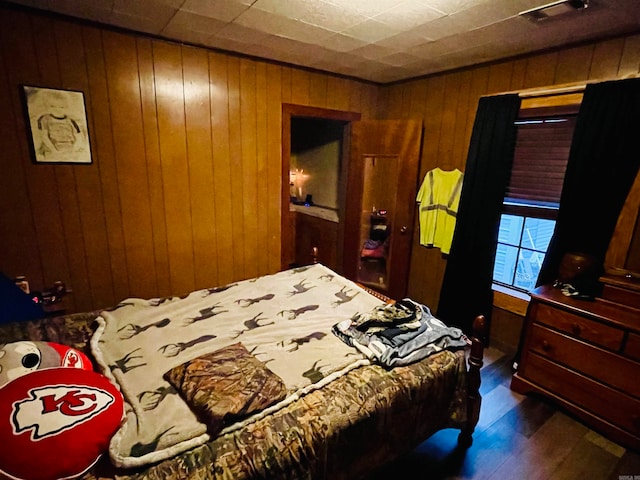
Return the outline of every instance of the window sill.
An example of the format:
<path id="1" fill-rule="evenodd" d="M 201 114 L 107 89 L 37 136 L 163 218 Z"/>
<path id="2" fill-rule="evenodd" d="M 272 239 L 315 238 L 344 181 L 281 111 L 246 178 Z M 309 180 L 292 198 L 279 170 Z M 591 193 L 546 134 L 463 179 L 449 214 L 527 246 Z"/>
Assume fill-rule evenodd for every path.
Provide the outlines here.
<path id="1" fill-rule="evenodd" d="M 500 285 L 492 284 L 493 294 L 493 306 L 524 317 L 526 313 L 530 299 L 529 295 L 520 291 L 512 289 Z"/>

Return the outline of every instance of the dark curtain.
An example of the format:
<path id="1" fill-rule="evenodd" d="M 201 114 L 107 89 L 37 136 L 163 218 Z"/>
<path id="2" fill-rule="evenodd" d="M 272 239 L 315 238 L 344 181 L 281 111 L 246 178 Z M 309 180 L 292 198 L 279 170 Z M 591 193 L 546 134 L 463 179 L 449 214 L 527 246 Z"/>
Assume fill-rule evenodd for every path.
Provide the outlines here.
<path id="1" fill-rule="evenodd" d="M 637 173 L 640 163 L 640 78 L 587 85 L 578 115 L 565 176 L 555 230 L 538 278 L 538 285 L 552 283 L 557 277 L 560 264 L 565 253 L 578 253 L 590 255 L 601 269 L 618 216 Z M 584 285 L 586 295 L 597 295 L 597 277 L 599 272 L 597 268 L 589 285 Z"/>
<path id="2" fill-rule="evenodd" d="M 506 188 L 509 181 L 516 137 L 515 121 L 520 107 L 520 99 L 517 94 L 481 98 L 478 105 L 464 175 L 464 180 L 457 217 L 456 227 L 442 285 L 438 306 L 437 317 L 449 325 L 456 326 L 470 334 L 474 317 L 483 313 L 489 322 L 492 308 L 492 279 L 501 211 Z"/>

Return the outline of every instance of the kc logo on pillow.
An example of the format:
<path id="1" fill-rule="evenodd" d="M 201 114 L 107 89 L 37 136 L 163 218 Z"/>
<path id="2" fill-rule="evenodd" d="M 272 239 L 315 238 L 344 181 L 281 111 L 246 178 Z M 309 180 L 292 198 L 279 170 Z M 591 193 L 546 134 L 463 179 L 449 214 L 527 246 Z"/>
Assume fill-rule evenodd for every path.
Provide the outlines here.
<path id="1" fill-rule="evenodd" d="M 32 429 L 31 439 L 35 441 L 51 435 L 55 435 L 89 420 L 99 414 L 115 401 L 114 396 L 105 390 L 85 386 L 71 385 L 59 385 L 32 389 L 28 392 L 28 398 L 22 401 L 15 402 L 13 406 L 12 425 L 16 434 Z"/>
<path id="2" fill-rule="evenodd" d="M 123 420 L 124 412 L 124 402 L 120 391 L 104 376 L 94 371 L 75 368 L 56 367 L 37 370 L 14 379 L 0 389 L 0 478 L 3 473 L 15 479 L 28 480 L 48 480 L 73 478 L 82 474 L 91 467 L 108 448 L 109 442 Z"/>

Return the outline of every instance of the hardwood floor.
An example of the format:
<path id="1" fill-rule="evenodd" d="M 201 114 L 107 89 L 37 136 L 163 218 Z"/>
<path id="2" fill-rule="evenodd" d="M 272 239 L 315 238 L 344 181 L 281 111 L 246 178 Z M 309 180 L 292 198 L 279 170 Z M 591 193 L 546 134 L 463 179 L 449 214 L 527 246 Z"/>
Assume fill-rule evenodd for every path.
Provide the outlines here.
<path id="1" fill-rule="evenodd" d="M 630 451 L 606 439 L 541 397 L 520 395 L 509 389 L 511 374 L 511 356 L 489 348 L 485 353 L 485 365 L 482 371 L 481 393 L 483 397 L 480 419 L 474 435 L 474 443 L 466 452 L 456 448 L 458 431 L 450 429 L 439 432 L 420 445 L 413 451 L 376 472 L 369 480 L 396 479 L 444 479 L 533 480 L 566 480 L 583 479 L 640 480 L 640 452 Z"/>

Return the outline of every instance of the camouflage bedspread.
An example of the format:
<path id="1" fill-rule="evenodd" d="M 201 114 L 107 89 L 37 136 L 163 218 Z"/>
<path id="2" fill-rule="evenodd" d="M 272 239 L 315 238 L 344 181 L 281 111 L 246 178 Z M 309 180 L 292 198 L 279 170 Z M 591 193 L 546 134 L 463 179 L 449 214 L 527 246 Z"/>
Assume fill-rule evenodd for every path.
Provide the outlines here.
<path id="1" fill-rule="evenodd" d="M 466 421 L 466 364 L 464 351 L 444 351 L 417 363 L 388 370 L 376 365 L 361 366 L 310 392 L 271 414 L 157 464 L 136 469 L 119 469 L 113 466 L 106 454 L 84 477 L 88 479 L 107 478 L 134 480 L 151 479 L 299 479 L 347 479 L 362 478 L 374 468 L 409 450 L 438 430 L 449 427 L 463 428 Z M 89 345 L 99 311 L 0 326 L 0 343 L 31 339 L 56 342 L 76 347 L 91 356 Z"/>
<path id="2" fill-rule="evenodd" d="M 91 349 L 102 372 L 117 384 L 125 399 L 126 421 L 111 439 L 109 453 L 113 463 L 122 468 L 136 468 L 162 461 L 208 441 L 210 437 L 207 426 L 163 376 L 166 372 L 188 361 L 240 342 L 253 355 L 282 380 L 287 390 L 287 397 L 271 407 L 277 409 L 310 390 L 320 387 L 356 367 L 370 363 L 364 356 L 331 333 L 333 324 L 370 311 L 383 302 L 359 286 L 322 265 L 316 264 L 238 282 L 218 288 L 195 291 L 185 296 L 162 299 L 126 299 L 112 310 L 102 312 L 97 319 L 99 326 L 91 340 Z M 250 422 L 263 412 L 256 413 L 238 422 Z M 239 427 L 231 424 L 225 428 Z"/>

